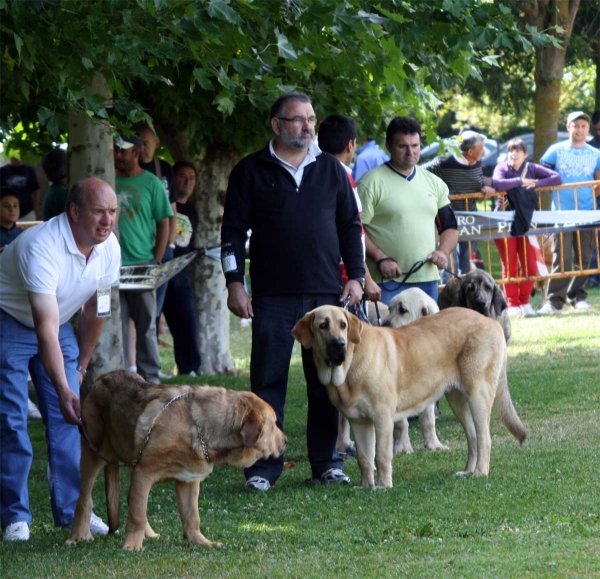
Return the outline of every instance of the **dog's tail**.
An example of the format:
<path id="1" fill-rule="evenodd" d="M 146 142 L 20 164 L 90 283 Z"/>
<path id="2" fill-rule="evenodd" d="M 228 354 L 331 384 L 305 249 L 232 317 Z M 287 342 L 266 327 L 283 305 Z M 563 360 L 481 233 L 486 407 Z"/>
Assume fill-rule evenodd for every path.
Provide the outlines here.
<path id="1" fill-rule="evenodd" d="M 104 469 L 105 479 L 105 488 L 107 509 L 108 519 L 109 533 L 115 533 L 118 529 L 119 525 L 120 507 L 120 469 L 118 464 L 106 464 Z"/>
<path id="2" fill-rule="evenodd" d="M 498 381 L 498 385 L 496 395 L 494 402 L 494 408 L 498 413 L 502 421 L 507 428 L 522 445 L 527 437 L 527 431 L 517 413 L 512 401 L 508 386 L 507 377 L 507 361 L 505 357 Z"/>

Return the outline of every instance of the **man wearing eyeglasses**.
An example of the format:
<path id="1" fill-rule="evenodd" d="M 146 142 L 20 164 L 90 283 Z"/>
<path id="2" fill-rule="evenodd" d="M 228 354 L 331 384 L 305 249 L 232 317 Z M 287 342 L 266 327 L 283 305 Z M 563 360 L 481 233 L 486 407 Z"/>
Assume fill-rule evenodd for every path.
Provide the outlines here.
<path id="1" fill-rule="evenodd" d="M 361 300 L 364 269 L 360 222 L 357 205 L 344 169 L 334 157 L 322 152 L 314 141 L 316 118 L 309 96 L 294 91 L 280 97 L 271 108 L 271 126 L 274 136 L 263 149 L 243 159 L 232 171 L 227 192 L 222 229 L 222 263 L 228 289 L 228 307 L 237 317 L 252 318 L 251 390 L 273 406 L 278 418 L 278 426 L 283 427 L 286 390 L 293 344 L 292 329 L 305 313 L 322 305 L 338 305 L 347 297 L 351 306 Z M 350 483 L 343 471 L 343 461 L 336 451 L 338 416 L 318 378 L 310 350 L 302 349 L 303 366 L 307 385 L 308 407 L 307 444 L 313 479 L 318 483 Z M 247 488 L 265 491 L 275 484 L 282 472 L 282 458 L 261 460 L 245 471 Z M 252 298 L 245 291 L 243 281 L 245 270 L 245 244 L 249 228 L 253 231 L 250 241 L 250 274 Z M 341 257 L 346 265 L 348 281 L 342 286 L 339 264 Z"/>

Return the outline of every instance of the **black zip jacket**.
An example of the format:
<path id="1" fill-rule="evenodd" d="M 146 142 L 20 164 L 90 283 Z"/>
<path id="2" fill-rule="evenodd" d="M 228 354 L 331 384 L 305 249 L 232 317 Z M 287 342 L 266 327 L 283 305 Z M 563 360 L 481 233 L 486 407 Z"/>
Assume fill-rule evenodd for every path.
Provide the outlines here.
<path id="1" fill-rule="evenodd" d="M 250 241 L 250 275 L 253 296 L 300 293 L 317 294 L 341 294 L 342 286 L 339 264 L 342 257 L 350 279 L 364 276 L 364 263 L 360 220 L 356 201 L 344 169 L 337 159 L 325 152 L 318 155 L 315 162 L 305 166 L 301 186 L 297 187 L 292 175 L 271 155 L 268 144 L 264 149 L 244 158 L 231 172 L 226 198 L 222 229 L 222 262 L 227 284 L 238 281 L 242 283 L 245 270 L 245 245 L 248 229 L 252 230 Z"/>

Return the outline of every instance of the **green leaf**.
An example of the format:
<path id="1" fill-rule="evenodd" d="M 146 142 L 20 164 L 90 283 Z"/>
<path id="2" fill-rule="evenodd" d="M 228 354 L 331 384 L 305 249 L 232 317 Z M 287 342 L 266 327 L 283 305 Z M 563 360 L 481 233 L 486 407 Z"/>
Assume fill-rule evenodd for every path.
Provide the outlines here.
<path id="1" fill-rule="evenodd" d="M 47 124 L 48 120 L 51 118 L 54 113 L 49 109 L 45 107 L 40 107 L 40 108 L 38 112 L 38 116 L 39 122 L 43 125 Z"/>
<path id="2" fill-rule="evenodd" d="M 241 20 L 239 16 L 229 5 L 229 0 L 211 0 L 208 7 L 208 14 L 213 18 L 226 21 L 232 24 L 240 24 Z"/>
<path id="3" fill-rule="evenodd" d="M 24 41 L 23 40 L 20 36 L 15 33 L 13 33 L 15 42 L 15 47 L 17 51 L 19 58 L 21 57 L 21 49 Z"/>
<path id="4" fill-rule="evenodd" d="M 208 77 L 206 71 L 202 68 L 194 68 L 192 75 L 194 79 L 201 88 L 205 90 L 213 90 L 214 86 L 212 82 Z"/>
<path id="5" fill-rule="evenodd" d="M 59 128 L 57 116 L 54 113 L 49 119 L 47 123 L 47 128 L 50 133 L 54 138 L 58 136 L 59 132 Z"/>
<path id="6" fill-rule="evenodd" d="M 92 62 L 89 58 L 85 57 L 82 57 L 82 63 L 84 67 L 88 70 L 92 69 L 94 66 Z"/>
<path id="7" fill-rule="evenodd" d="M 222 113 L 228 116 L 232 114 L 234 109 L 234 103 L 227 96 L 223 95 L 219 95 L 214 99 L 213 103 L 217 105 L 217 109 Z"/>
<path id="8" fill-rule="evenodd" d="M 277 27 L 274 31 L 277 37 L 278 43 L 278 48 L 279 54 L 282 58 L 290 60 L 297 60 L 298 57 L 296 52 L 284 34 L 280 32 Z"/>
<path id="9" fill-rule="evenodd" d="M 30 87 L 26 80 L 22 77 L 19 82 L 21 91 L 24 97 L 26 102 L 30 101 L 29 100 L 30 91 Z"/>

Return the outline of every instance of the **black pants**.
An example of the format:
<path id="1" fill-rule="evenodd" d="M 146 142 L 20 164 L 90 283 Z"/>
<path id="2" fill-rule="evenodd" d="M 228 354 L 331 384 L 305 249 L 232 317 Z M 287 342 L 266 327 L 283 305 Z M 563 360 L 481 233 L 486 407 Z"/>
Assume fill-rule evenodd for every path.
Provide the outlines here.
<path id="1" fill-rule="evenodd" d="M 290 364 L 294 339 L 291 334 L 292 329 L 305 313 L 321 305 L 339 305 L 339 295 L 294 294 L 253 298 L 252 347 L 250 374 L 252 391 L 274 408 L 280 428 L 284 429 L 284 409 Z M 307 387 L 308 406 L 307 429 L 307 448 L 313 478 L 317 478 L 330 468 L 343 468 L 343 461 L 335 449 L 338 427 L 338 412 L 329 400 L 326 388 L 319 381 L 311 350 L 302 349 L 302 358 Z M 246 478 L 260 476 L 266 479 L 273 485 L 282 473 L 284 458 L 260 460 L 245 471 Z"/>
<path id="2" fill-rule="evenodd" d="M 174 356 L 178 369 L 179 374 L 189 374 L 193 371 L 198 375 L 201 362 L 199 344 L 198 330 L 193 288 L 187 272 L 183 270 L 176 275 L 169 281 L 163 307 L 163 311 L 174 341 Z"/>

